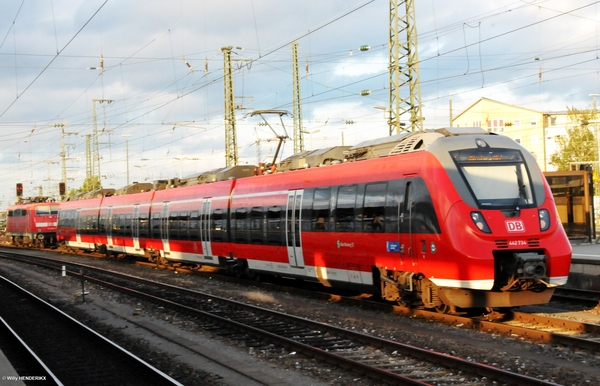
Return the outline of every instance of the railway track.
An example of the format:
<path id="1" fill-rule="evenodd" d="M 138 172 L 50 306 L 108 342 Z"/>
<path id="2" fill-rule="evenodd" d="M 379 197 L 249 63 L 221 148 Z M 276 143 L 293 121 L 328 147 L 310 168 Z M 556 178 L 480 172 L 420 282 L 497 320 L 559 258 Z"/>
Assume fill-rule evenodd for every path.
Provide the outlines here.
<path id="1" fill-rule="evenodd" d="M 392 341 L 275 311 L 173 286 L 84 265 L 68 263 L 71 274 L 78 275 L 79 270 L 84 269 L 84 280 L 151 301 L 164 307 L 168 307 L 195 317 L 203 328 L 219 335 L 242 342 L 246 345 L 258 349 L 266 349 L 274 344 L 285 347 L 292 351 L 301 352 L 320 361 L 331 363 L 387 384 L 401 384 L 422 385 L 426 384 L 449 385 L 465 384 L 482 385 L 500 384 L 543 385 L 554 384 L 543 380 L 440 353 Z M 61 261 L 47 261 L 45 265 L 57 269 L 65 263 Z M 24 261 L 22 254 L 17 260 Z"/>
<path id="2" fill-rule="evenodd" d="M 9 346 L 4 346 L 3 350 L 20 375 L 30 377 L 38 377 L 49 384 L 64 385 L 182 385 L 177 381 L 108 340 L 51 305 L 3 277 L 0 277 L 0 315 L 3 321 L 3 328 L 11 333 L 6 342 Z M 20 342 L 16 347 L 10 343 Z"/>

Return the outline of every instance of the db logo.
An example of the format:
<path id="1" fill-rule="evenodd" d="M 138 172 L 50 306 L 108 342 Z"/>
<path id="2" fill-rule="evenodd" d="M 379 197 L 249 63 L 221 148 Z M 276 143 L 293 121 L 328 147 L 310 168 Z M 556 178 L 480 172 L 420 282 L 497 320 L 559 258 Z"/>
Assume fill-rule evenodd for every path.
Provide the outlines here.
<path id="1" fill-rule="evenodd" d="M 506 221 L 506 224 L 508 232 L 525 232 L 525 228 L 523 223 L 522 220 L 509 220 L 511 221 Z"/>

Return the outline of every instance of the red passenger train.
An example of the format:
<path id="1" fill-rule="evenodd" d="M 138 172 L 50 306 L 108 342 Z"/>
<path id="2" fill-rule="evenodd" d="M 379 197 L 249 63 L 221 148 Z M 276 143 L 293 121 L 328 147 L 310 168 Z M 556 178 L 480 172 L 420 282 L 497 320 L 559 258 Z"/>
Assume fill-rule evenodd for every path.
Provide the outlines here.
<path id="1" fill-rule="evenodd" d="M 318 281 L 327 286 L 346 286 L 378 294 L 387 300 L 453 312 L 460 308 L 509 307 L 548 302 L 556 286 L 566 283 L 571 262 L 571 247 L 557 215 L 552 194 L 533 156 L 513 140 L 476 128 L 456 128 L 399 135 L 385 155 L 356 161 L 371 150 L 358 146 L 347 151 L 350 159 L 340 164 L 140 193 L 62 202 L 57 236 L 70 247 L 146 256 L 150 259 L 225 267 L 237 273 L 250 275 L 267 274 Z"/>
<path id="2" fill-rule="evenodd" d="M 33 247 L 48 247 L 56 244 L 56 236 L 59 206 L 59 202 L 48 202 L 49 199 L 45 197 L 36 197 L 38 198 L 26 199 L 18 203 L 7 208 L 7 219 L 6 234 L 11 244 L 20 246 Z"/>

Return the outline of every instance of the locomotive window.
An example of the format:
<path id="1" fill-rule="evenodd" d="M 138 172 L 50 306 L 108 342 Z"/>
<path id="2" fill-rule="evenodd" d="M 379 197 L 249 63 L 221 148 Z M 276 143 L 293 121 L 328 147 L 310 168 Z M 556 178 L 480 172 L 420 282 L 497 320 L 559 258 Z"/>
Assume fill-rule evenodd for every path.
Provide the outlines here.
<path id="1" fill-rule="evenodd" d="M 383 232 L 385 229 L 385 201 L 386 197 L 387 183 L 378 183 L 366 185 L 364 199 L 362 223 L 362 230 L 368 232 Z"/>
<path id="2" fill-rule="evenodd" d="M 40 206 L 36 206 L 36 215 L 39 216 L 46 216 L 57 213 L 57 211 L 55 211 L 53 212 L 50 205 L 38 205 Z"/>
<path id="3" fill-rule="evenodd" d="M 267 240 L 269 245 L 284 245 L 283 239 L 283 234 L 281 224 L 281 207 L 277 206 L 273 206 L 268 208 L 267 215 Z"/>
<path id="4" fill-rule="evenodd" d="M 264 239 L 263 230 L 263 222 L 264 224 L 263 207 L 252 207 L 250 215 L 250 239 L 251 243 L 256 244 L 263 244 Z"/>
<path id="5" fill-rule="evenodd" d="M 192 240 L 200 240 L 199 233 L 200 215 L 198 211 L 193 211 L 190 213 L 189 222 L 189 239 Z"/>
<path id="6" fill-rule="evenodd" d="M 354 231 L 354 222 L 355 216 L 354 216 L 356 201 L 357 185 L 351 185 L 349 186 L 341 186 L 338 190 L 336 212 L 336 231 L 346 232 L 350 232 Z"/>
<path id="7" fill-rule="evenodd" d="M 312 219 L 312 229 L 319 231 L 326 231 L 328 228 L 330 213 L 330 208 L 331 188 L 319 188 L 315 189 L 315 193 L 313 202 Z"/>

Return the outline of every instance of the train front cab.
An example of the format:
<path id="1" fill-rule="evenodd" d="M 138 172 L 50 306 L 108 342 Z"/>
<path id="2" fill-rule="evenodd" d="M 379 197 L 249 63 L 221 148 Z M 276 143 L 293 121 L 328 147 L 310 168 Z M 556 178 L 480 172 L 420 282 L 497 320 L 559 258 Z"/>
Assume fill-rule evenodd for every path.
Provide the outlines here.
<path id="1" fill-rule="evenodd" d="M 440 292 L 445 302 L 461 307 L 510 307 L 533 304 L 543 304 L 549 301 L 556 286 L 566 283 L 570 267 L 571 249 L 569 242 L 557 216 L 550 190 L 533 156 L 509 138 L 500 136 L 484 136 L 465 140 L 461 138 L 446 138 L 443 149 L 432 149 L 441 161 L 461 199 L 453 205 L 447 215 L 445 228 L 448 232 L 458 256 L 466 256 L 461 262 L 468 273 L 462 275 L 463 282 L 448 282 L 432 280 L 440 287 L 449 287 Z"/>
<path id="2" fill-rule="evenodd" d="M 46 247 L 55 245 L 59 204 L 51 202 L 38 202 L 34 203 L 16 205 L 8 208 L 7 213 L 7 235 L 13 245 L 18 245 L 30 247 Z"/>

